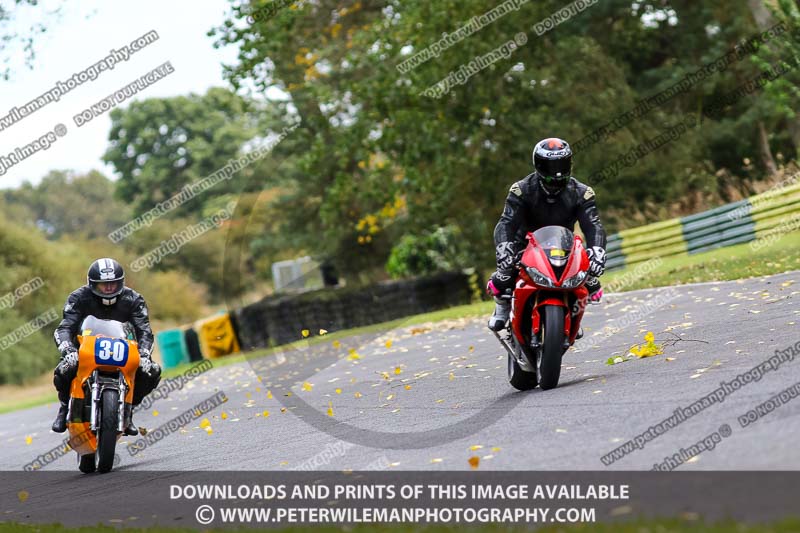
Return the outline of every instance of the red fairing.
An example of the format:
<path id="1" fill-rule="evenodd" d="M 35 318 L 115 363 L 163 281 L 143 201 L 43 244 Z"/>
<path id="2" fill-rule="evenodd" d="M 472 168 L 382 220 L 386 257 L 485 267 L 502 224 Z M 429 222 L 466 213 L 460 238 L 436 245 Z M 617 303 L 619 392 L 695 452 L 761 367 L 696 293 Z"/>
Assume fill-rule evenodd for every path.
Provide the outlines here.
<path id="1" fill-rule="evenodd" d="M 512 332 L 519 341 L 525 343 L 534 335 L 539 334 L 541 318 L 540 308 L 547 305 L 566 307 L 564 332 L 572 345 L 579 330 L 588 295 L 588 291 L 583 284 L 573 289 L 562 288 L 563 282 L 573 277 L 582 271 L 588 271 L 589 262 L 581 236 L 574 235 L 573 249 L 561 275 L 558 280 L 544 249 L 536 241 L 532 233 L 527 233 L 528 244 L 522 256 L 519 276 L 513 296 L 511 318 Z M 525 270 L 525 266 L 534 268 L 554 282 L 555 287 L 538 286 Z M 530 298 L 534 298 L 535 303 L 531 312 L 530 332 L 523 331 L 524 317 L 523 313 Z M 578 313 L 573 318 L 570 311 L 577 306 Z"/>
<path id="2" fill-rule="evenodd" d="M 569 259 L 566 267 L 558 283 L 560 285 L 566 280 L 576 275 L 582 271 L 587 271 L 589 267 L 589 259 L 580 236 L 576 235 L 573 246 L 573 251 Z"/>
<path id="3" fill-rule="evenodd" d="M 533 233 L 529 232 L 526 237 L 528 240 L 528 244 L 523 254 L 521 261 L 523 265 L 522 272 L 526 274 L 523 266 L 530 266 L 535 268 L 552 279 L 555 279 L 555 274 L 546 256 L 545 252 L 538 244 L 533 236 Z"/>

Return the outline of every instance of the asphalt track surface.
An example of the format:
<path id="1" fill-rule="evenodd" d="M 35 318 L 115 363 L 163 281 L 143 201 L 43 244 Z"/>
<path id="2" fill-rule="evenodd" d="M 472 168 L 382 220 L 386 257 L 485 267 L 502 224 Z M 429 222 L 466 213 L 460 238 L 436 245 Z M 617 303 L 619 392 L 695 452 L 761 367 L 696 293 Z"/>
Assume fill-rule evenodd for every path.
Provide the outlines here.
<path id="1" fill-rule="evenodd" d="M 294 350 L 209 371 L 135 417 L 136 423 L 151 430 L 222 390 L 229 401 L 132 456 L 126 446 L 136 440 L 126 436 L 118 443 L 119 471 L 293 470 L 471 470 L 644 470 L 728 424 L 733 434 L 681 466 L 680 470 L 797 470 L 800 465 L 800 399 L 790 401 L 742 429 L 736 418 L 800 380 L 800 356 L 743 387 L 607 467 L 600 458 L 651 426 L 775 354 L 800 341 L 798 296 L 800 292 L 800 271 L 770 277 L 643 290 L 606 296 L 601 305 L 589 307 L 584 324 L 587 335 L 565 354 L 559 388 L 550 391 L 516 392 L 506 381 L 506 356 L 482 318 L 401 327 L 378 334 L 307 346 L 302 343 Z M 0 470 L 20 470 L 37 456 L 59 446 L 65 436 L 50 432 L 55 404 L 0 415 Z M 607 358 L 626 353 L 632 344 L 641 343 L 646 332 L 653 331 L 657 341 L 668 341 L 663 354 L 607 366 Z M 77 470 L 74 451 L 46 466 L 46 470 Z M 647 310 L 655 302 L 664 302 L 659 308 Z"/>

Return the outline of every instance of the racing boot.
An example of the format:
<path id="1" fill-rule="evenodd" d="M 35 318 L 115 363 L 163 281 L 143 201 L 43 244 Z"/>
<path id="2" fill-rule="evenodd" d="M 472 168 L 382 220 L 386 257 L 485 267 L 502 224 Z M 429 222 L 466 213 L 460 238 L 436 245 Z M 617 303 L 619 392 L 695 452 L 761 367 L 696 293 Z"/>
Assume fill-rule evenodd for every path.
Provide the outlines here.
<path id="1" fill-rule="evenodd" d="M 65 402 L 60 402 L 59 409 L 56 418 L 51 427 L 52 431 L 56 433 L 63 433 L 67 430 L 67 426 L 68 404 Z"/>
<path id="2" fill-rule="evenodd" d="M 134 436 L 139 434 L 139 430 L 134 424 L 132 420 L 133 411 L 133 407 L 130 403 L 125 403 L 124 412 L 124 435 L 130 436 Z"/>
<path id="3" fill-rule="evenodd" d="M 493 331 L 498 332 L 505 328 L 505 327 L 510 315 L 511 301 L 509 297 L 494 297 L 496 305 L 494 311 L 488 322 L 488 328 Z"/>

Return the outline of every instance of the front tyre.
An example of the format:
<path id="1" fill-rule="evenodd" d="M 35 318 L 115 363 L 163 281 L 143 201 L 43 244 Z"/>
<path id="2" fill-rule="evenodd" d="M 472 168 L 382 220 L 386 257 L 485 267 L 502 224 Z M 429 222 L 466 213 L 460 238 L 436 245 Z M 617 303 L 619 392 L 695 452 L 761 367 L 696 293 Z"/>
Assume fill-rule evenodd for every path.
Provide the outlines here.
<path id="1" fill-rule="evenodd" d="M 100 419 L 100 424 L 98 428 L 96 458 L 96 468 L 98 472 L 103 473 L 109 472 L 113 467 L 117 437 L 117 432 L 119 417 L 119 391 L 112 389 L 105 389 L 102 393 Z"/>
<path id="2" fill-rule="evenodd" d="M 548 305 L 542 308 L 541 335 L 542 344 L 537 356 L 537 372 L 540 389 L 547 390 L 557 387 L 560 376 L 562 355 L 565 338 L 564 328 L 565 320 L 565 308 L 560 306 Z"/>

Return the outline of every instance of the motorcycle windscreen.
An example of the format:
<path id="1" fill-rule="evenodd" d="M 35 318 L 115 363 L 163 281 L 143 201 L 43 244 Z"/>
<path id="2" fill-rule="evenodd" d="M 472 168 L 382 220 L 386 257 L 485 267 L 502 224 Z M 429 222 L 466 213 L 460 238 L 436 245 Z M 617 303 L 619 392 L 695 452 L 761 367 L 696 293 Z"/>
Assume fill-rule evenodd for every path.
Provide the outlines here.
<path id="1" fill-rule="evenodd" d="M 561 271 L 566 264 L 572 251 L 574 240 L 574 235 L 569 229 L 559 226 L 545 226 L 532 233 L 538 245 L 544 252 L 556 272 L 557 277 L 560 277 Z"/>
<path id="2" fill-rule="evenodd" d="M 134 330 L 130 324 L 112 320 L 105 320 L 89 315 L 83 321 L 80 327 L 79 335 L 84 336 L 96 336 L 109 337 L 119 339 L 136 340 Z"/>

